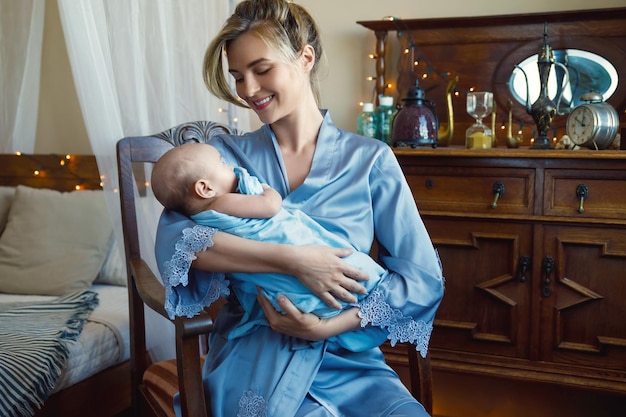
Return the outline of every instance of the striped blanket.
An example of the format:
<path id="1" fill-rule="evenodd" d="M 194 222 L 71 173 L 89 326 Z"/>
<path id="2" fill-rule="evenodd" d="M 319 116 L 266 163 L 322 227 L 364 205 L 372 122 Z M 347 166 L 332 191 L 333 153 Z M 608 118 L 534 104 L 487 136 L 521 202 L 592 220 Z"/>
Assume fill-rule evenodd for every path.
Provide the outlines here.
<path id="1" fill-rule="evenodd" d="M 33 416 L 36 408 L 40 408 L 54 387 L 68 357 L 67 343 L 78 338 L 85 322 L 98 303 L 97 293 L 90 291 L 83 291 L 60 297 L 50 301 L 30 303 L 0 303 L 0 416 L 15 417 Z"/>

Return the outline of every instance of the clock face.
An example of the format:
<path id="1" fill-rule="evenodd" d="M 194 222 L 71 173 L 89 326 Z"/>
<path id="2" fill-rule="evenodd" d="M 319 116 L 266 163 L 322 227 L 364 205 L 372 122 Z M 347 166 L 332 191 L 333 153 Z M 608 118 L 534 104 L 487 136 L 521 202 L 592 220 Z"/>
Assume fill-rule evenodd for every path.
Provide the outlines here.
<path id="1" fill-rule="evenodd" d="M 566 130 L 568 135 L 573 142 L 578 145 L 582 145 L 591 140 L 595 127 L 595 120 L 592 111 L 585 105 L 581 105 L 570 112 L 567 121 Z"/>

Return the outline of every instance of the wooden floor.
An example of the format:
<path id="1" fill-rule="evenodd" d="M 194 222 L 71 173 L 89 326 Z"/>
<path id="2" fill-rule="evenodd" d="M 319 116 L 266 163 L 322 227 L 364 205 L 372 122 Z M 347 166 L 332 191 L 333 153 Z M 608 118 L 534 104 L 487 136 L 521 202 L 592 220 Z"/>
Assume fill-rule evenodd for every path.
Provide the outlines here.
<path id="1" fill-rule="evenodd" d="M 433 370 L 433 405 L 434 417 L 620 417 L 626 415 L 626 396 L 607 394 L 547 384 L 521 382 L 497 378 L 489 378 L 471 375 L 461 375 Z M 128 410 L 114 417 L 131 417 L 132 413 Z M 409 380 L 403 369 L 398 369 L 401 379 Z"/>

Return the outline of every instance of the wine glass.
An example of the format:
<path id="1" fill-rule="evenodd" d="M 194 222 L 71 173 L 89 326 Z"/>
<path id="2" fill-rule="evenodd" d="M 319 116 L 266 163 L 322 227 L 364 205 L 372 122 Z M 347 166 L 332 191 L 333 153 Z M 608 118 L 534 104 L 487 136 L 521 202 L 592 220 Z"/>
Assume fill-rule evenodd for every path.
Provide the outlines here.
<path id="1" fill-rule="evenodd" d="M 493 104 L 493 92 L 469 92 L 467 95 L 466 108 L 467 112 L 475 119 L 475 123 L 466 130 L 466 148 L 491 148 L 492 140 L 492 133 L 491 129 L 481 122 L 483 118 L 492 112 Z"/>

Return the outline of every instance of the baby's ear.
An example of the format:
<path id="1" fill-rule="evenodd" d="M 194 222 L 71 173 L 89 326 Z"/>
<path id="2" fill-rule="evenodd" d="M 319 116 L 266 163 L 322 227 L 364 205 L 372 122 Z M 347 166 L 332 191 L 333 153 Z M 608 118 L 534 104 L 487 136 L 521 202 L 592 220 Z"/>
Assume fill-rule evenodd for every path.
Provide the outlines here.
<path id="1" fill-rule="evenodd" d="M 216 193 L 207 180 L 202 179 L 195 182 L 194 186 L 194 190 L 198 197 L 205 199 L 208 198 L 212 198 L 216 196 Z"/>

